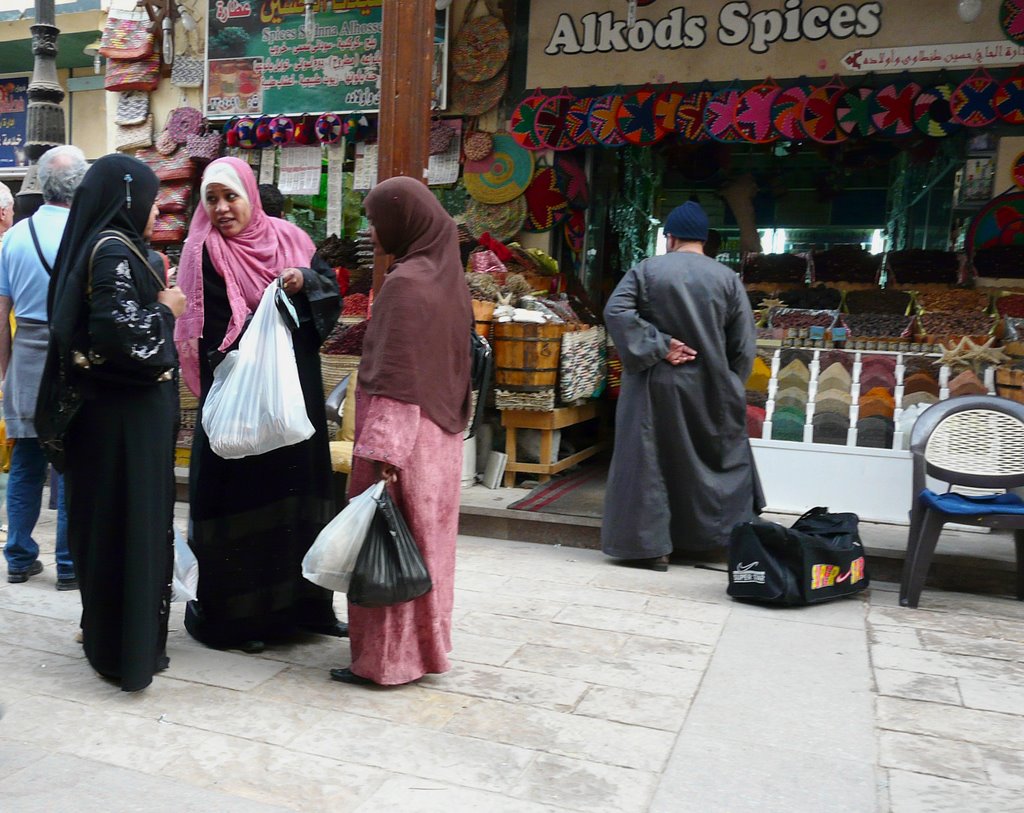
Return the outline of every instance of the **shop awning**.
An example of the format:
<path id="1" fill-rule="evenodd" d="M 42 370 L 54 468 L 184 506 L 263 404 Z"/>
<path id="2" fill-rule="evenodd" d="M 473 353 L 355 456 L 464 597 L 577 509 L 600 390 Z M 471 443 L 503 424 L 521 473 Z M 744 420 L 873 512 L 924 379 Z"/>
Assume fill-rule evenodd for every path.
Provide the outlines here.
<path id="1" fill-rule="evenodd" d="M 67 69 L 91 66 L 94 59 L 83 52 L 85 48 L 99 37 L 107 16 L 99 7 L 98 0 L 87 0 L 79 3 L 58 4 L 56 22 L 60 32 L 57 42 L 58 51 L 57 64 L 58 69 Z M 30 26 L 35 22 L 32 18 L 33 11 L 29 9 L 25 18 L 0 22 L 0 73 L 30 73 L 33 66 Z M 78 10 L 68 13 L 62 11 L 69 6 L 80 8 L 84 6 L 94 6 L 87 10 Z"/>

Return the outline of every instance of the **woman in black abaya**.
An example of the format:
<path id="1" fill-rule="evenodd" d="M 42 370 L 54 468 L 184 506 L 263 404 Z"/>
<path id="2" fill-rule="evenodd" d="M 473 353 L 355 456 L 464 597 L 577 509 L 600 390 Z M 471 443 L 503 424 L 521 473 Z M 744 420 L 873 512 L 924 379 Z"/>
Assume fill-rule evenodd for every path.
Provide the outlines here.
<path id="1" fill-rule="evenodd" d="M 173 340 L 174 320 L 184 309 L 184 296 L 178 288 L 169 288 L 151 262 L 145 241 L 153 227 L 158 180 L 152 171 L 134 158 L 108 154 L 94 163 L 76 192 L 48 291 L 51 341 L 37 412 L 41 441 L 64 471 L 70 548 L 81 586 L 83 645 L 90 664 L 103 676 L 118 680 L 124 692 L 144 689 L 168 662 L 165 652 L 173 554 L 171 530 L 175 485 L 173 472 L 175 432 L 178 418 L 177 357 Z"/>

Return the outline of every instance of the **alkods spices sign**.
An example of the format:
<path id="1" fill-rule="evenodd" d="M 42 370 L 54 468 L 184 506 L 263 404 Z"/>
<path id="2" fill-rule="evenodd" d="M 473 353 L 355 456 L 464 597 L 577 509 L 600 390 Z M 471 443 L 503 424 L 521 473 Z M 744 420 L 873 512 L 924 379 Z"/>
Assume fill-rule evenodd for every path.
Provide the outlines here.
<path id="1" fill-rule="evenodd" d="M 686 6 L 672 8 L 659 18 L 637 18 L 631 21 L 624 12 L 608 11 L 574 15 L 565 11 L 559 15 L 544 50 L 547 55 L 636 51 L 641 52 L 653 47 L 664 50 L 701 48 L 711 40 L 725 46 L 746 46 L 752 53 L 764 54 L 777 42 L 819 41 L 828 38 L 840 40 L 856 37 L 873 37 L 881 31 L 883 12 L 882 2 L 844 3 L 833 8 L 820 5 L 805 5 L 802 0 L 787 0 L 777 9 L 755 10 L 750 2 L 740 1 L 723 4 L 714 20 L 705 14 L 689 13 Z M 645 6 L 653 6 L 657 0 L 650 0 Z"/>

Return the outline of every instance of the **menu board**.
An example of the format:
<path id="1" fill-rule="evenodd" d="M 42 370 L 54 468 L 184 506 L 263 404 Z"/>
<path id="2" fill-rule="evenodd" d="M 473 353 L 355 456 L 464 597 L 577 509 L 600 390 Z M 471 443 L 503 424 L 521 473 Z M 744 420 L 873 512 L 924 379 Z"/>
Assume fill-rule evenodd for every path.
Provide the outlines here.
<path id="1" fill-rule="evenodd" d="M 30 76 L 8 77 L 0 79 L 0 167 L 26 166 L 28 162 L 24 148 L 26 137 L 27 111 L 28 102 L 27 93 Z"/>
<path id="2" fill-rule="evenodd" d="M 379 109 L 382 24 L 382 0 L 313 0 L 309 16 L 302 0 L 209 0 L 205 100 L 206 116 L 214 118 L 241 115 L 296 115 L 319 112 L 343 113 L 372 111 Z M 447 61 L 448 9 L 435 13 L 435 106 L 443 108 Z"/>

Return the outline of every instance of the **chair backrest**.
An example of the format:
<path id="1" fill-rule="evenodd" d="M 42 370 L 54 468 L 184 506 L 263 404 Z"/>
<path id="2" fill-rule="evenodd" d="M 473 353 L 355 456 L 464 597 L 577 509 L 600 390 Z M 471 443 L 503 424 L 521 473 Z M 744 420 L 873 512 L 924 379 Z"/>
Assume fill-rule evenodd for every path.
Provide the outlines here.
<path id="1" fill-rule="evenodd" d="M 948 483 L 978 488 L 1003 489 L 1024 485 L 1024 405 L 1002 398 L 985 395 L 970 395 L 948 399 L 931 406 L 920 415 L 912 430 L 910 447 L 914 460 L 913 493 L 915 497 L 925 486 L 925 475 L 931 476 Z"/>
<path id="2" fill-rule="evenodd" d="M 342 413 L 349 386 L 351 375 L 346 375 L 334 387 L 325 399 L 325 408 L 327 419 L 340 426 L 342 419 Z"/>

